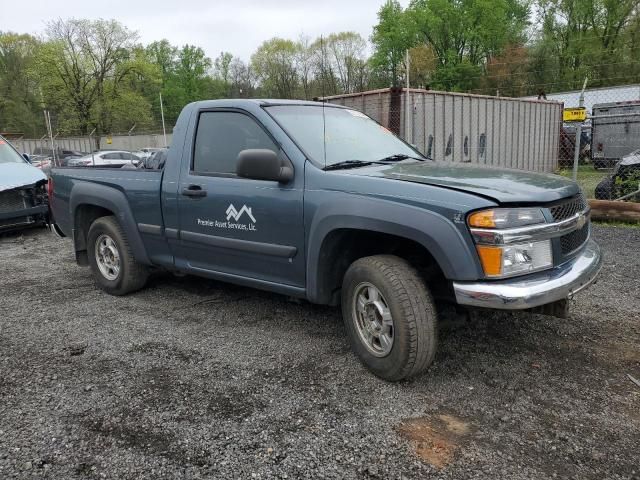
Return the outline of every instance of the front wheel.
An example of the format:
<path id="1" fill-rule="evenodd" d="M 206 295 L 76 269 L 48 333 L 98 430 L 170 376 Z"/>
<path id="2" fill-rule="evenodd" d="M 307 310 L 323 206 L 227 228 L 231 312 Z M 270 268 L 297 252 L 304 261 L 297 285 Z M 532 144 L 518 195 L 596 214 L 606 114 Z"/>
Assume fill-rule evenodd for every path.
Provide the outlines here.
<path id="1" fill-rule="evenodd" d="M 432 298 L 424 282 L 415 269 L 403 259 L 389 255 L 380 255 L 360 259 L 353 263 L 345 274 L 342 291 L 342 307 L 343 317 L 352 348 L 366 367 L 376 375 L 386 380 L 396 381 L 414 376 L 422 372 L 433 362 L 437 341 L 437 316 Z"/>
<path id="2" fill-rule="evenodd" d="M 125 234 L 113 215 L 99 218 L 93 222 L 88 232 L 87 245 L 88 258 L 96 283 L 106 292 L 113 295 L 124 295 L 140 289 L 145 285 L 149 274 L 148 268 L 136 262 L 131 251 Z"/>

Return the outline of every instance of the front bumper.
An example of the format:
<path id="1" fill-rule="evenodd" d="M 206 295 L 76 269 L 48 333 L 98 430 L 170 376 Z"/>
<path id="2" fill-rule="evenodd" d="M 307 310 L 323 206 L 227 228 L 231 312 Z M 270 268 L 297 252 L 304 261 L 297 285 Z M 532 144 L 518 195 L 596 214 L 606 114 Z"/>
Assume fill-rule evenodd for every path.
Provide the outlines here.
<path id="1" fill-rule="evenodd" d="M 46 219 L 48 211 L 47 205 L 38 205 L 35 206 L 15 211 L 0 213 L 0 230 L 10 230 L 33 225 Z"/>
<path id="2" fill-rule="evenodd" d="M 453 287 L 457 303 L 461 305 L 494 309 L 511 310 L 529 309 L 571 297 L 576 293 L 591 284 L 595 279 L 602 266 L 603 258 L 599 246 L 591 239 L 581 254 L 567 263 L 553 269 L 529 275 L 523 278 L 514 278 L 497 281 L 471 282 L 453 282 Z"/>

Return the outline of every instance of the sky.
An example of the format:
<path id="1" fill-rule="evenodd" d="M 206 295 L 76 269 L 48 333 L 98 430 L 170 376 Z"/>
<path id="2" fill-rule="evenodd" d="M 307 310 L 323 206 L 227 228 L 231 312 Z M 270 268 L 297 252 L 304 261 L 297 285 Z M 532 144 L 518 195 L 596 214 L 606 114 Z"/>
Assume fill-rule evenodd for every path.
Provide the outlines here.
<path id="1" fill-rule="evenodd" d="M 344 31 L 355 31 L 368 40 L 377 19 L 377 12 L 385 0 L 183 0 L 110 0 L 104 1 L 70 0 L 22 0 L 11 2 L 10 8 L 3 8 L 0 17 L 0 30 L 40 35 L 44 33 L 46 22 L 59 18 L 114 18 L 132 30 L 137 31 L 143 45 L 166 37 L 174 45 L 182 46 L 187 43 L 202 47 L 209 58 L 215 58 L 224 50 L 246 61 L 262 42 L 275 36 L 297 40 L 302 33 L 312 39 L 335 32 Z M 405 8 L 410 0 L 399 0 Z"/>

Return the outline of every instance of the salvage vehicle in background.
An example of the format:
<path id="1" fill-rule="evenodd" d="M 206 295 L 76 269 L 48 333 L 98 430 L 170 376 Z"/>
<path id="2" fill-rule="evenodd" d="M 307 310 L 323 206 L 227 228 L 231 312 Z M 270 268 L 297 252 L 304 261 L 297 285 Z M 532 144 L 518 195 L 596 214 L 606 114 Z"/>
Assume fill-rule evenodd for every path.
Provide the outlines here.
<path id="1" fill-rule="evenodd" d="M 142 160 L 148 159 L 149 158 L 155 153 L 161 150 L 162 150 L 162 148 L 154 147 L 146 147 L 134 152 L 132 152 Z"/>
<path id="2" fill-rule="evenodd" d="M 59 232 L 72 237 L 77 263 L 90 266 L 97 284 L 109 294 L 124 295 L 143 288 L 153 268 L 202 276 L 301 298 L 317 304 L 340 305 L 352 347 L 366 367 L 383 379 L 394 381 L 419 374 L 433 362 L 437 343 L 437 304 L 448 302 L 462 309 L 531 310 L 566 318 L 568 299 L 594 281 L 603 261 L 599 247 L 591 238 L 589 206 L 576 183 L 555 175 L 432 161 L 361 112 L 341 106 L 314 102 L 275 100 L 218 100 L 189 103 L 180 114 L 164 169 L 123 169 L 116 175 L 106 169 L 54 168 L 51 175 L 53 216 Z"/>
<path id="3" fill-rule="evenodd" d="M 143 168 L 155 170 L 162 170 L 166 162 L 168 155 L 168 148 L 164 148 L 154 152 L 139 165 Z"/>
<path id="4" fill-rule="evenodd" d="M 47 176 L 37 168 L 31 165 L 24 156 L 17 152 L 9 142 L 0 136 L 0 231 L 11 230 L 30 226 L 46 224 L 48 219 L 47 182 Z"/>
<path id="5" fill-rule="evenodd" d="M 623 157 L 640 148 L 640 100 L 632 101 L 597 104 L 593 106 L 592 117 L 592 144 L 591 148 L 593 165 L 597 169 L 614 167 Z"/>
<path id="6" fill-rule="evenodd" d="M 141 159 L 136 155 L 127 151 L 107 150 L 105 151 L 100 151 L 89 154 L 83 157 L 69 160 L 67 166 L 73 167 L 77 166 L 111 168 L 120 168 L 125 165 L 137 165 Z"/>
<path id="7" fill-rule="evenodd" d="M 637 150 L 624 156 L 615 166 L 612 174 L 604 178 L 595 188 L 595 198 L 599 200 L 614 200 L 624 196 L 629 195 L 636 191 L 640 190 L 640 150 Z M 636 198 L 640 198 L 639 194 Z"/>

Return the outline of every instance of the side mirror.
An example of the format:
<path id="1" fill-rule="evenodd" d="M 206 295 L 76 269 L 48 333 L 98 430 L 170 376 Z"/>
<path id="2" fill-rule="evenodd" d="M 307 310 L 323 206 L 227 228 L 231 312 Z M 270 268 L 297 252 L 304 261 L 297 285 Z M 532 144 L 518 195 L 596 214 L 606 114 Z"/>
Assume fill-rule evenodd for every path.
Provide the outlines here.
<path id="1" fill-rule="evenodd" d="M 291 181 L 293 178 L 293 169 L 288 166 L 283 166 L 282 162 L 276 153 L 271 150 L 265 149 L 249 149 L 241 151 L 238 155 L 236 166 L 236 172 L 239 177 L 247 178 L 257 180 L 269 180 L 284 183 Z"/>
<path id="2" fill-rule="evenodd" d="M 26 153 L 24 153 L 22 154 L 24 158 L 27 162 L 31 164 L 32 163 L 31 160 L 30 155 Z"/>

